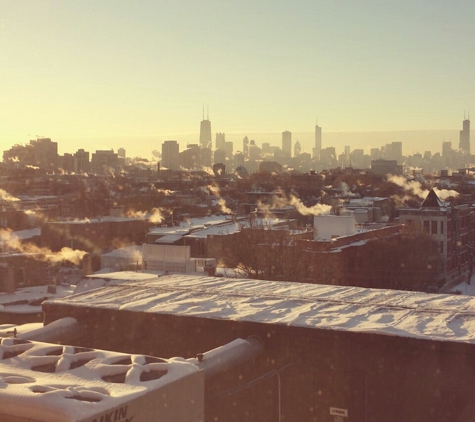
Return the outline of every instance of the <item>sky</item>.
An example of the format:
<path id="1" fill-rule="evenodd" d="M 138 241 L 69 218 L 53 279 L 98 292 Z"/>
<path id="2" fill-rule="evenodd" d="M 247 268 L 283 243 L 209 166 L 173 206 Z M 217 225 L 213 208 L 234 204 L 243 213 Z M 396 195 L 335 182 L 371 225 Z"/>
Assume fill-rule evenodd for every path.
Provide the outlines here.
<path id="1" fill-rule="evenodd" d="M 126 148 L 128 156 L 147 156 L 167 139 L 177 139 L 182 146 L 198 142 L 199 123 L 208 107 L 213 133 L 226 132 L 226 140 L 234 141 L 238 151 L 243 135 L 280 146 L 280 132 L 289 129 L 303 145 L 304 151 L 311 152 L 315 119 L 323 129 L 323 148 L 336 139 L 353 148 L 366 148 L 383 145 L 389 141 L 402 141 L 405 153 L 422 152 L 427 149 L 440 150 L 442 141 L 451 139 L 456 148 L 464 114 L 474 109 L 475 87 L 473 83 L 475 28 L 475 1 L 411 0 L 340 0 L 240 0 L 165 1 L 159 0 L 0 0 L 0 147 L 2 151 L 17 143 L 23 144 L 36 137 L 48 137 L 59 143 L 59 153 L 73 152 L 82 147 L 90 150 Z"/>

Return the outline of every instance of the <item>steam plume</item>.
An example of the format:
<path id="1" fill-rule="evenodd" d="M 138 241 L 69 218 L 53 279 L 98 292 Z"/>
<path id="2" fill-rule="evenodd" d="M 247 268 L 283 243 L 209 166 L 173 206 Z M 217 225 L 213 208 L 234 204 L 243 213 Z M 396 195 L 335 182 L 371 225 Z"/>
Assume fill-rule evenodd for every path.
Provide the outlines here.
<path id="1" fill-rule="evenodd" d="M 259 203 L 259 208 L 263 208 L 265 212 L 271 214 L 271 208 L 279 208 L 287 206 L 291 206 L 295 207 L 298 212 L 302 215 L 306 216 L 311 215 L 315 215 L 330 214 L 332 206 L 324 204 L 315 204 L 314 206 L 308 207 L 304 204 L 301 201 L 296 195 L 292 194 L 288 196 L 282 191 L 278 191 L 276 195 L 274 195 L 270 204 L 265 204 Z"/>
<path id="2" fill-rule="evenodd" d="M 2 189 L 0 189 L 0 200 L 12 202 L 20 201 L 21 200 L 13 196 L 4 190 Z"/>
<path id="3" fill-rule="evenodd" d="M 415 180 L 409 181 L 403 176 L 397 176 L 389 175 L 387 180 L 401 187 L 409 194 L 415 195 L 421 199 L 425 199 L 429 192 L 429 189 L 425 189 L 420 182 Z M 459 195 L 458 191 L 452 190 L 448 190 L 444 189 L 440 190 L 434 187 L 435 192 L 440 199 L 444 200 L 451 196 L 454 197 Z"/>
<path id="4" fill-rule="evenodd" d="M 218 206 L 221 212 L 228 214 L 232 214 L 232 210 L 231 209 L 227 207 L 226 201 L 221 197 L 219 187 L 216 185 L 208 185 L 209 190 L 214 196 L 218 197 Z"/>
<path id="5" fill-rule="evenodd" d="M 30 243 L 22 244 L 18 236 L 9 229 L 0 231 L 0 246 L 2 250 L 18 253 L 23 253 L 38 254 L 35 258 L 41 261 L 59 262 L 65 260 L 73 263 L 78 266 L 86 252 L 78 250 L 74 250 L 68 247 L 62 248 L 60 252 L 53 252 L 46 248 L 42 248 Z"/>

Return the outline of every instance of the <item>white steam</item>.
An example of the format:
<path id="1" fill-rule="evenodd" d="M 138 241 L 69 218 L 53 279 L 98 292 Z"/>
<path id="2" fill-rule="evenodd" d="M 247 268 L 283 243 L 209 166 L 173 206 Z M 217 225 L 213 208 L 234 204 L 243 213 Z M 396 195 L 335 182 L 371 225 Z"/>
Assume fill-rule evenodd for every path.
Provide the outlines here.
<path id="1" fill-rule="evenodd" d="M 42 261 L 59 262 L 65 260 L 71 262 L 78 266 L 86 253 L 85 251 L 75 250 L 68 247 L 62 248 L 60 252 L 53 252 L 46 248 L 42 248 L 30 243 L 23 244 L 20 240 L 18 236 L 9 229 L 0 230 L 0 249 L 8 252 L 37 254 L 34 258 Z"/>
<path id="2" fill-rule="evenodd" d="M 212 194 L 218 198 L 218 206 L 221 212 L 227 214 L 232 214 L 232 210 L 228 207 L 227 206 L 226 202 L 221 196 L 219 187 L 216 185 L 208 185 L 208 189 Z"/>
<path id="3" fill-rule="evenodd" d="M 418 197 L 422 199 L 426 198 L 430 190 L 424 188 L 422 184 L 418 181 L 414 180 L 408 181 L 405 177 L 401 176 L 397 176 L 389 175 L 387 180 L 401 187 L 408 193 Z M 453 190 L 441 189 L 434 188 L 433 190 L 441 200 L 445 200 L 449 197 L 454 197 L 459 195 L 458 191 Z"/>
<path id="4" fill-rule="evenodd" d="M 154 207 L 151 211 L 141 211 L 129 210 L 126 214 L 127 217 L 132 218 L 140 219 L 144 219 L 148 218 L 149 222 L 153 223 L 154 224 L 160 224 L 165 218 L 163 215 L 163 210 Z"/>
<path id="5" fill-rule="evenodd" d="M 329 214 L 332 208 L 330 205 L 322 204 L 315 204 L 314 206 L 308 207 L 304 204 L 301 201 L 296 195 L 290 194 L 288 197 L 283 191 L 279 191 L 276 195 L 274 195 L 270 204 L 265 204 L 259 203 L 259 208 L 264 210 L 266 213 L 271 214 L 273 208 L 281 208 L 287 206 L 291 206 L 295 207 L 298 212 L 302 215 L 306 216 L 313 215 L 318 215 Z"/>
<path id="6" fill-rule="evenodd" d="M 0 200 L 11 202 L 15 202 L 20 201 L 20 199 L 15 197 L 4 190 L 2 189 L 0 189 Z"/>

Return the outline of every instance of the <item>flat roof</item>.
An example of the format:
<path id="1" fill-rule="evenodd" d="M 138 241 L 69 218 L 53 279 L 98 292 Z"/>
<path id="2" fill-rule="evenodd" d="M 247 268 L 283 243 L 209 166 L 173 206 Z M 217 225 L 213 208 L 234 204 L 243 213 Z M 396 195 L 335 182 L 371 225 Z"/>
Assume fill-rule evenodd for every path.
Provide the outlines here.
<path id="1" fill-rule="evenodd" d="M 62 298 L 51 299 L 46 302 L 72 306 L 131 311 L 225 320 L 253 322 L 319 329 L 383 334 L 432 340 L 471 343 L 475 343 L 475 298 L 459 295 L 440 294 L 354 287 L 325 285 L 190 275 L 156 275 L 149 273 L 140 277 L 134 272 L 122 272 L 110 274 L 98 274 L 93 277 L 113 280 L 108 285 L 98 289 Z"/>

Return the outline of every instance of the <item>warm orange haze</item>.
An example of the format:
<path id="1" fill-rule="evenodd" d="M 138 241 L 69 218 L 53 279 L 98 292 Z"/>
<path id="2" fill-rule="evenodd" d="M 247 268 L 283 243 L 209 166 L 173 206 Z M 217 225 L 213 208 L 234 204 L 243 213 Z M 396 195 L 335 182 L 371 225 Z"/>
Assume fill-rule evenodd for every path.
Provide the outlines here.
<path id="1" fill-rule="evenodd" d="M 475 68 L 475 2 L 414 0 L 305 1 L 131 0 L 0 0 L 0 407 L 0 422 L 460 422 L 475 421 L 475 158 L 470 122 L 475 92 L 471 70 Z"/>
<path id="2" fill-rule="evenodd" d="M 375 3 L 369 0 L 342 5 L 331 1 L 313 2 L 244 2 L 229 4 L 208 0 L 196 4 L 183 0 L 175 2 L 86 1 L 70 3 L 54 0 L 5 0 L 0 3 L 0 79 L 2 87 L 0 144 L 4 149 L 16 143 L 23 144 L 36 137 L 49 137 L 60 143 L 60 153 L 71 152 L 83 147 L 88 150 L 114 148 L 118 142 L 133 156 L 149 156 L 164 140 L 177 139 L 182 147 L 197 142 L 202 104 L 209 104 L 213 132 L 226 132 L 229 141 L 238 142 L 244 137 L 277 145 L 282 131 L 288 130 L 302 143 L 303 151 L 311 153 L 313 126 L 316 116 L 325 131 L 325 142 L 342 150 L 345 145 L 366 149 L 395 141 L 404 142 L 404 153 L 441 152 L 442 140 L 457 142 L 457 126 L 464 113 L 473 110 L 474 87 L 468 70 L 474 67 L 472 55 L 468 54 L 473 33 L 471 4 L 435 4 L 428 1 Z"/>

